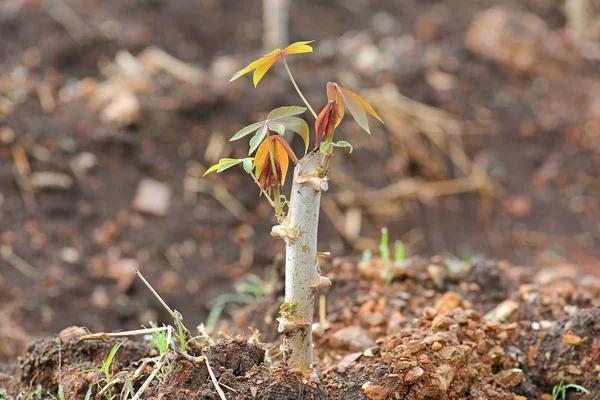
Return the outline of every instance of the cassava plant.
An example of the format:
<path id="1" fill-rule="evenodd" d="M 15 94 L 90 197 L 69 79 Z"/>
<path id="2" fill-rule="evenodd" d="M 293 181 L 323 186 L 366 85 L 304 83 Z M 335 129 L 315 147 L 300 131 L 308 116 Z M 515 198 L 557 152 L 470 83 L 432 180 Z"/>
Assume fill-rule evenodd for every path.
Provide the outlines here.
<path id="1" fill-rule="evenodd" d="M 253 179 L 274 209 L 278 224 L 272 228 L 272 236 L 283 239 L 286 243 L 285 302 L 281 305 L 278 331 L 283 335 L 282 347 L 284 359 L 289 366 L 308 374 L 313 364 L 312 327 L 316 289 L 331 286 L 331 280 L 320 275 L 318 260 L 317 242 L 318 224 L 321 194 L 328 189 L 328 167 L 335 148 L 348 147 L 351 154 L 353 148 L 347 141 L 334 141 L 334 132 L 344 117 L 346 108 L 361 127 L 370 134 L 366 112 L 383 122 L 371 106 L 356 94 L 333 82 L 328 82 L 326 87 L 328 102 L 317 116 L 295 81 L 286 60 L 287 55 L 313 52 L 309 41 L 293 43 L 283 50 L 276 49 L 237 72 L 231 81 L 253 71 L 253 80 L 255 87 L 275 62 L 280 58 L 292 84 L 306 107 L 292 106 L 281 107 L 271 111 L 264 120 L 254 123 L 239 130 L 230 140 L 234 141 L 252 134 L 249 144 L 249 154 L 255 156 L 241 159 L 224 158 L 207 170 L 207 174 L 214 171 L 219 172 L 240 164 Z M 284 137 L 286 131 L 296 132 L 304 142 L 305 155 L 299 161 Z M 295 165 L 289 202 L 282 190 L 287 175 L 290 159 Z M 308 109 L 315 119 L 313 151 L 307 152 L 311 145 L 309 124 L 300 116 Z"/>

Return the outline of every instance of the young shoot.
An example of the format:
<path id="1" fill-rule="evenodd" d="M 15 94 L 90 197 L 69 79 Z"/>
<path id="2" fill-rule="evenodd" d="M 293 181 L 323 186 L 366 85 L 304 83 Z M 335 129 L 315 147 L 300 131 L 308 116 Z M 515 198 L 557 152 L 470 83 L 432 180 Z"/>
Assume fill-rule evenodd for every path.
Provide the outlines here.
<path id="1" fill-rule="evenodd" d="M 313 52 L 310 41 L 292 43 L 284 49 L 276 49 L 235 73 L 231 82 L 252 71 L 255 88 L 269 69 L 280 59 L 293 87 L 306 107 L 296 106 L 279 107 L 269 112 L 264 120 L 255 122 L 239 130 L 230 140 L 234 141 L 249 137 L 249 157 L 241 159 L 224 158 L 207 170 L 206 174 L 213 172 L 219 173 L 240 164 L 259 188 L 259 194 L 265 196 L 273 208 L 278 224 L 272 228 L 271 235 L 286 242 L 285 301 L 281 308 L 278 331 L 284 336 L 282 345 L 284 361 L 291 367 L 308 374 L 314 364 L 312 354 L 312 327 L 316 290 L 331 285 L 331 281 L 319 274 L 317 245 L 318 223 L 321 194 L 328 189 L 328 173 L 329 162 L 336 148 L 348 148 L 352 154 L 352 145 L 345 140 L 334 140 L 335 131 L 348 111 L 361 128 L 370 134 L 367 113 L 383 122 L 372 107 L 357 94 L 333 82 L 326 83 L 327 102 L 318 115 L 294 79 L 286 56 Z M 214 323 L 226 302 L 248 302 L 257 297 L 256 293 L 238 293 L 216 302 L 207 325 Z M 300 160 L 284 137 L 287 130 L 296 133 L 304 142 L 304 155 Z M 292 182 L 291 196 L 287 197 L 282 193 L 286 180 L 290 162 L 295 165 Z M 308 109 L 314 118 L 314 142 L 310 143 L 310 127 L 303 117 Z"/>
<path id="2" fill-rule="evenodd" d="M 552 400 L 566 400 L 567 392 L 570 388 L 571 389 L 587 394 L 591 394 L 591 392 L 584 387 L 576 384 L 570 384 L 564 385 L 564 378 L 562 378 L 559 384 L 555 385 L 552 391 Z"/>
<path id="3" fill-rule="evenodd" d="M 381 236 L 379 248 L 380 256 L 385 268 L 384 267 L 383 277 L 387 285 L 391 284 L 395 276 L 395 270 L 405 267 L 405 248 L 402 241 L 398 240 L 394 241 L 394 262 L 392 263 L 390 259 L 389 240 L 389 236 L 388 229 L 384 227 L 381 231 Z"/>

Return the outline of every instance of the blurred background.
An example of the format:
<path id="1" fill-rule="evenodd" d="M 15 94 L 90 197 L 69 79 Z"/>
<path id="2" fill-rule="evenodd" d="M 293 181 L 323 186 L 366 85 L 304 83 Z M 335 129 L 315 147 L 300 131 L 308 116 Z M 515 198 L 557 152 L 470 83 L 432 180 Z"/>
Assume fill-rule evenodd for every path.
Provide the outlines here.
<path id="1" fill-rule="evenodd" d="M 391 240 L 403 240 L 409 255 L 440 255 L 464 261 L 481 256 L 504 259 L 518 265 L 558 265 L 593 273 L 599 271 L 600 239 L 600 6 L 596 0 L 446 0 L 346 0 L 287 2 L 279 0 L 1 0 L 0 15 L 0 361 L 17 355 L 29 340 L 77 323 L 94 331 L 135 328 L 164 317 L 160 307 L 134 275 L 133 268 L 139 268 L 172 308 L 179 310 L 192 325 L 204 321 L 216 295 L 232 292 L 233 284 L 252 272 L 261 278 L 285 248 L 268 234 L 274 221 L 270 207 L 241 168 L 202 178 L 206 169 L 221 157 L 245 157 L 246 145 L 227 141 L 238 129 L 263 118 L 274 107 L 302 104 L 278 63 L 254 90 L 250 77 L 227 83 L 234 72 L 273 48 L 301 40 L 314 40 L 314 53 L 288 57 L 295 78 L 316 110 L 326 103 L 325 82 L 334 81 L 357 92 L 374 106 L 386 124 L 371 120 L 372 137 L 347 118 L 335 135 L 354 144 L 352 156 L 338 150 L 330 171 L 331 185 L 322 202 L 320 250 L 357 258 L 365 249 L 377 253 L 380 228 L 389 227 Z M 302 143 L 293 137 L 292 147 L 301 155 Z"/>

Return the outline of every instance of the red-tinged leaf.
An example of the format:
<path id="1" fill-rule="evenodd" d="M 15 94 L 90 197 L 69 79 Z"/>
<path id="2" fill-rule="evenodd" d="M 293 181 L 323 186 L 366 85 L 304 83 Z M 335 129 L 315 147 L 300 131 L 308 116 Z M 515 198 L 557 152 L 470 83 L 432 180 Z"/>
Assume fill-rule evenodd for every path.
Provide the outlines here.
<path id="1" fill-rule="evenodd" d="M 256 177 L 260 177 L 263 171 L 269 160 L 269 140 L 267 139 L 262 142 L 257 151 L 254 160 L 255 173 Z"/>
<path id="2" fill-rule="evenodd" d="M 296 54 L 313 52 L 312 46 L 308 46 L 308 44 L 313 42 L 315 41 L 302 41 L 300 42 L 296 42 L 290 45 L 283 50 L 283 54 Z"/>
<path id="3" fill-rule="evenodd" d="M 290 117 L 279 120 L 278 121 L 286 127 L 286 129 L 290 130 L 300 135 L 304 141 L 305 147 L 305 155 L 307 151 L 309 146 L 309 137 L 310 133 L 308 124 L 303 119 L 295 117 Z"/>
<path id="4" fill-rule="evenodd" d="M 356 121 L 367 133 L 371 134 L 368 123 L 365 110 L 357 100 L 350 96 L 342 92 L 342 95 L 350 113 Z"/>
<path id="5" fill-rule="evenodd" d="M 337 104 L 338 117 L 338 121 L 336 123 L 336 128 L 340 124 L 345 114 L 343 97 L 342 97 L 339 85 L 333 82 L 327 82 L 327 92 L 328 100 L 336 100 Z"/>
<path id="6" fill-rule="evenodd" d="M 277 136 L 273 136 L 272 139 L 273 147 L 272 145 L 273 153 L 273 157 L 275 162 L 276 168 L 279 167 L 279 170 L 276 171 L 280 182 L 283 186 L 289 165 L 289 156 L 286 147 L 290 148 L 285 141 Z"/>
<path id="7" fill-rule="evenodd" d="M 234 141 L 239 139 L 255 131 L 261 127 L 264 123 L 265 122 L 261 121 L 247 126 L 238 131 L 230 140 L 230 141 Z"/>
<path id="8" fill-rule="evenodd" d="M 350 96 L 356 100 L 366 111 L 381 122 L 384 123 L 383 121 L 368 102 L 367 102 L 355 93 L 344 88 L 340 88 L 344 93 Z"/>
<path id="9" fill-rule="evenodd" d="M 338 118 L 337 109 L 337 104 L 335 100 L 330 100 L 326 106 L 322 110 L 318 116 L 315 124 L 316 138 L 316 143 L 318 143 L 324 138 L 329 138 L 332 134 L 335 129 L 336 123 Z"/>
<path id="10" fill-rule="evenodd" d="M 269 161 L 265 166 L 258 178 L 259 184 L 262 189 L 266 190 L 270 190 L 270 189 L 272 182 L 272 178 L 271 165 Z"/>
<path id="11" fill-rule="evenodd" d="M 289 144 L 283 138 L 279 137 L 276 137 L 277 141 L 284 149 L 288 155 L 291 161 L 296 165 L 298 164 L 298 160 Z"/>

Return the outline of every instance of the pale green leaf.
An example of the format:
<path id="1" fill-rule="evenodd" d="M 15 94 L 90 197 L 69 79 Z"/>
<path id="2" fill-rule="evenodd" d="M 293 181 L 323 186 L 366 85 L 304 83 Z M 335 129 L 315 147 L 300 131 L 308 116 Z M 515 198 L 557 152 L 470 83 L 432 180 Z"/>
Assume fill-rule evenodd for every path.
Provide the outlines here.
<path id="1" fill-rule="evenodd" d="M 217 174 L 224 171 L 242 162 L 244 160 L 240 159 L 233 159 L 228 158 L 224 159 L 219 160 L 219 166 L 217 170 Z"/>
<path id="2" fill-rule="evenodd" d="M 261 127 L 264 123 L 264 121 L 259 121 L 261 122 L 254 123 L 243 128 L 236 133 L 230 140 L 230 141 L 234 141 L 239 139 L 255 131 Z"/>
<path id="3" fill-rule="evenodd" d="M 355 93 L 349 90 L 344 88 L 340 88 L 343 93 L 350 96 L 356 100 L 364 109 L 374 117 L 378 119 L 380 122 L 384 123 L 384 122 L 369 103 Z"/>
<path id="4" fill-rule="evenodd" d="M 360 103 L 354 98 L 342 92 L 342 96 L 347 107 L 349 111 L 359 125 L 369 134 L 371 134 L 368 123 L 366 113 L 364 109 Z"/>
<path id="5" fill-rule="evenodd" d="M 252 154 L 258 147 L 266 135 L 268 129 L 267 127 L 264 123 L 263 126 L 259 129 L 255 135 L 250 141 L 250 146 L 249 153 L 247 154 Z"/>
<path id="6" fill-rule="evenodd" d="M 353 151 L 353 147 L 350 143 L 346 141 L 341 140 L 336 143 L 332 144 L 336 147 L 342 148 L 349 147 L 350 149 L 349 153 L 351 154 Z"/>
<path id="7" fill-rule="evenodd" d="M 319 149 L 321 154 L 328 152 L 331 148 L 333 146 L 333 142 L 329 141 L 325 141 L 323 142 L 322 142 Z"/>
<path id="8" fill-rule="evenodd" d="M 307 151 L 309 146 L 309 140 L 310 133 L 308 124 L 303 119 L 296 117 L 288 117 L 277 121 L 284 125 L 286 129 L 290 130 L 300 135 L 304 142 L 305 146 L 305 155 Z"/>
<path id="9" fill-rule="evenodd" d="M 238 164 L 243 161 L 242 159 L 222 158 L 224 159 L 220 159 L 218 163 L 212 166 L 205 172 L 203 176 L 215 171 L 219 173 Z"/>
<path id="10" fill-rule="evenodd" d="M 280 107 L 273 110 L 267 115 L 267 120 L 277 120 L 288 117 L 304 113 L 307 109 L 305 107 L 293 106 L 287 106 L 285 107 Z"/>
<path id="11" fill-rule="evenodd" d="M 246 173 L 250 173 L 252 171 L 254 158 L 250 157 L 248 158 L 244 158 L 243 161 L 243 167 L 246 172 Z"/>
<path id="12" fill-rule="evenodd" d="M 269 129 L 273 131 L 278 133 L 281 136 L 283 136 L 285 132 L 286 127 L 282 124 L 277 122 L 269 121 L 268 125 Z"/>

